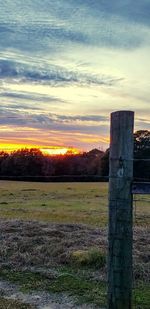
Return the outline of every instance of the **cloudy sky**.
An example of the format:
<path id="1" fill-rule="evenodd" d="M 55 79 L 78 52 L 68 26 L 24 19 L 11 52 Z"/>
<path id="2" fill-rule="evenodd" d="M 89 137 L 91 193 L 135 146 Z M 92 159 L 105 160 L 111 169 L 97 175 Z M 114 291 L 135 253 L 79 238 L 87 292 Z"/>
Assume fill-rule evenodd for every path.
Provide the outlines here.
<path id="1" fill-rule="evenodd" d="M 55 146 L 72 146 L 86 150 L 95 147 L 100 147 L 104 149 L 108 146 L 109 134 L 109 116 L 111 111 L 126 109 L 134 110 L 136 114 L 135 129 L 150 129 L 150 62 L 149 58 L 150 52 L 150 0 L 41 0 L 0 0 L 0 146 L 7 144 L 39 145 L 44 147 Z"/>

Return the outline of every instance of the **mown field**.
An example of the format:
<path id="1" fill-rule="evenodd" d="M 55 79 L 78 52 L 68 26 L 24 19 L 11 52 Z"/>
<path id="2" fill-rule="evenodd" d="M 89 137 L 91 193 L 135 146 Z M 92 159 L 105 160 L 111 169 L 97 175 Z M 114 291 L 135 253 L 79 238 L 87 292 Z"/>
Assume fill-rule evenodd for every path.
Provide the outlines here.
<path id="1" fill-rule="evenodd" d="M 65 223 L 83 223 L 98 226 L 106 225 L 107 219 L 107 184 L 89 183 L 43 183 L 9 182 L 2 181 L 0 186 L 1 194 L 0 199 L 1 217 L 6 218 L 16 218 L 28 220 L 28 219 L 35 220 Z"/>
<path id="2" fill-rule="evenodd" d="M 70 298 L 72 296 L 75 304 L 73 308 L 82 308 L 82 304 L 88 304 L 89 308 L 106 308 L 106 265 L 107 243 L 108 201 L 108 185 L 104 183 L 34 183 L 22 182 L 0 181 L 0 214 L 1 220 L 0 231 L 1 235 L 0 256 L 0 278 L 17 285 L 22 293 L 28 293 L 32 291 L 45 291 L 53 295 L 57 295 L 58 307 L 59 308 L 69 308 Z M 150 265 L 149 260 L 150 256 L 149 243 L 150 196 L 136 196 L 136 208 L 134 204 L 134 289 L 133 302 L 134 308 L 145 309 L 150 309 L 149 288 L 149 273 Z M 0 308 L 5 308 L 6 301 L 11 308 L 30 308 L 38 304 L 26 305 L 11 301 L 11 306 L 6 298 L 7 292 L 0 300 Z M 62 295 L 64 294 L 66 305 L 63 307 L 63 299 Z"/>

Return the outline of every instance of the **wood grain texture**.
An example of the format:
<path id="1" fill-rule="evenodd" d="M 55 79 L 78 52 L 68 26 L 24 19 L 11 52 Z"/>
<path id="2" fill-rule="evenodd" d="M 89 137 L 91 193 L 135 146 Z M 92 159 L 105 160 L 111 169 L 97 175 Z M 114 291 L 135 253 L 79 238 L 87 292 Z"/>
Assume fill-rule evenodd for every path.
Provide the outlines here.
<path id="1" fill-rule="evenodd" d="M 131 309 L 132 297 L 132 223 L 132 189 L 131 191 L 133 175 L 133 135 L 134 113 L 130 111 L 119 111 L 111 114 L 111 130 L 110 137 L 111 135 L 110 146 L 110 166 L 109 199 L 109 241 L 108 264 L 108 309 Z"/>

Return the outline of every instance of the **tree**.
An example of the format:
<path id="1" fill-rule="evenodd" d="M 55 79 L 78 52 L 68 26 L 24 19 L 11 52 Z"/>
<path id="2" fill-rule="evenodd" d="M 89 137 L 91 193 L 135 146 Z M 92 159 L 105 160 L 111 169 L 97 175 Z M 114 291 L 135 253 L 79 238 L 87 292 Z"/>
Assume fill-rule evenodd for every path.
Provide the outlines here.
<path id="1" fill-rule="evenodd" d="M 48 158 L 42 154 L 42 152 L 38 149 L 33 149 L 35 148 L 31 149 L 23 149 L 15 151 L 6 157 L 3 161 L 1 165 L 1 173 L 2 175 L 11 176 L 44 176 L 51 175 L 52 171 L 52 166 L 50 158 Z"/>
<path id="2" fill-rule="evenodd" d="M 135 156 L 136 156 L 140 157 L 138 156 L 145 154 L 143 155 L 150 156 L 150 131 L 146 130 L 140 130 L 134 133 L 134 152 Z"/>
<path id="3" fill-rule="evenodd" d="M 0 154 L 0 175 L 2 173 L 2 169 L 3 163 L 9 156 L 9 154 L 3 151 L 1 151 Z"/>
<path id="4" fill-rule="evenodd" d="M 134 160 L 135 158 L 134 165 L 134 177 L 140 179 L 150 180 L 150 131 L 146 130 L 140 130 L 134 133 Z"/>
<path id="5" fill-rule="evenodd" d="M 110 149 L 108 148 L 104 154 L 101 160 L 101 172 L 102 176 L 108 176 L 109 174 L 109 157 Z"/>

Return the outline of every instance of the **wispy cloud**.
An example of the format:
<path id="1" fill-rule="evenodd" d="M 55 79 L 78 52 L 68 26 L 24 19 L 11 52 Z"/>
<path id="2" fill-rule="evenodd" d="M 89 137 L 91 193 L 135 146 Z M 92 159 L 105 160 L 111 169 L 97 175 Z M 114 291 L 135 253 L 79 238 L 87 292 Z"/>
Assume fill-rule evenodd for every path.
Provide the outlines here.
<path id="1" fill-rule="evenodd" d="M 86 132 L 99 131 L 99 127 L 107 127 L 108 125 L 108 118 L 105 116 L 90 115 L 86 116 L 74 115 L 76 116 L 67 116 L 56 114 L 49 113 L 49 114 L 40 113 L 36 114 L 33 111 L 32 113 L 24 112 L 20 113 L 19 111 L 16 111 L 11 108 L 7 107 L 9 108 L 0 108 L 0 125 L 12 125 L 16 126 L 21 127 L 42 128 L 47 130 L 52 129 L 50 130 L 67 131 L 65 130 L 71 131 Z"/>
<path id="2" fill-rule="evenodd" d="M 91 74 L 74 71 L 68 71 L 61 67 L 54 65 L 50 65 L 49 69 L 42 66 L 38 68 L 35 66 L 29 66 L 21 63 L 17 63 L 9 60 L 0 60 L 0 78 L 4 80 L 10 78 L 14 80 L 18 79 L 18 82 L 30 82 L 48 84 L 55 86 L 62 84 L 65 85 L 70 84 L 89 85 L 87 84 L 96 85 L 103 85 L 110 86 L 120 81 L 120 79 L 109 76 L 99 76 L 95 74 Z"/>
<path id="3" fill-rule="evenodd" d="M 0 98 L 10 98 L 12 99 L 21 101 L 21 100 L 25 101 L 26 100 L 27 102 L 34 101 L 31 103 L 35 102 L 39 102 L 37 101 L 44 102 L 54 102 L 65 103 L 64 101 L 56 97 L 47 95 L 41 95 L 33 92 L 27 93 L 29 92 L 8 92 L 7 90 L 5 91 L 3 90 L 0 94 Z M 24 104 L 20 105 L 17 107 L 24 108 Z M 32 106 L 30 102 L 30 108 Z M 17 104 L 15 105 L 17 106 Z"/>

